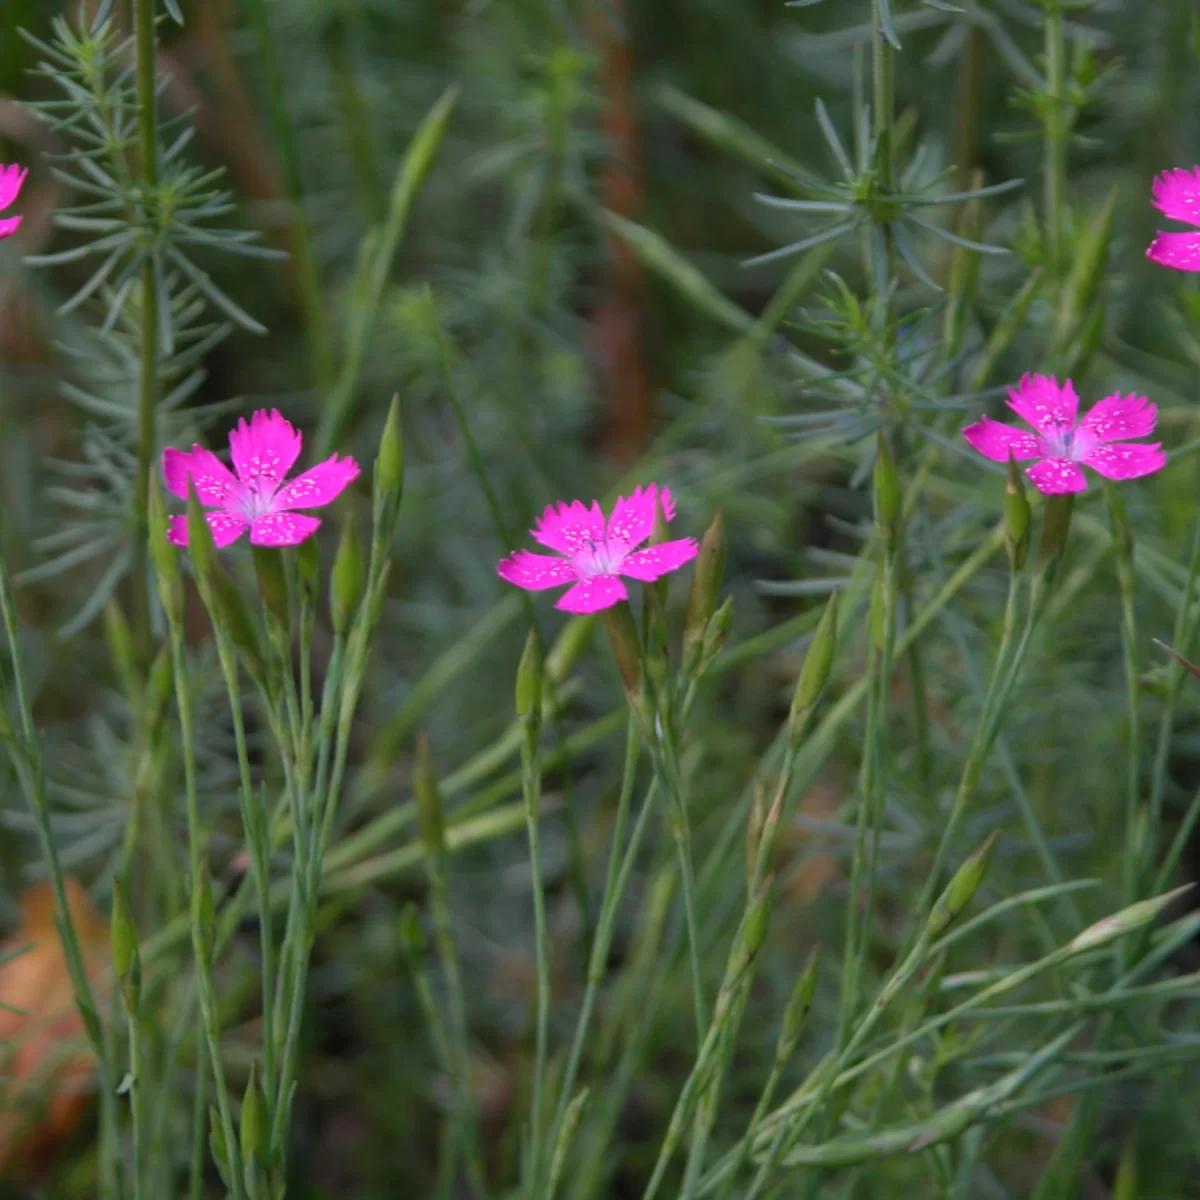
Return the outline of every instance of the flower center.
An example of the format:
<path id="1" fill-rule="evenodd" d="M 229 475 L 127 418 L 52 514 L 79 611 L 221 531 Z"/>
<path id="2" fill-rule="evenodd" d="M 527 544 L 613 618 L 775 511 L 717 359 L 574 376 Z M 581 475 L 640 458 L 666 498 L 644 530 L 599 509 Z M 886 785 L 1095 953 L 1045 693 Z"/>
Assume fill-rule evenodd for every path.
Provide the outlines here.
<path id="1" fill-rule="evenodd" d="M 588 546 L 572 557 L 572 563 L 583 577 L 599 575 L 616 575 L 627 553 L 625 546 L 619 543 L 611 545 L 606 541 L 589 541 Z"/>
<path id="2" fill-rule="evenodd" d="M 243 485 L 242 512 L 251 521 L 271 511 L 273 499 L 278 488 L 277 484 L 261 478 L 257 478 Z"/>

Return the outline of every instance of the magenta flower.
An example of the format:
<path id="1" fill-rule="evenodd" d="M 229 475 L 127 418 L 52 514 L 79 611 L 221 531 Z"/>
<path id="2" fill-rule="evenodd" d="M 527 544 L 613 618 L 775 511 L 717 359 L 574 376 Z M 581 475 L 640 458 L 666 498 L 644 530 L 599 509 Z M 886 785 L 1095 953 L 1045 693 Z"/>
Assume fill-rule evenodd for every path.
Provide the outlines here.
<path id="1" fill-rule="evenodd" d="M 1114 394 L 1099 401 L 1081 420 L 1077 420 L 1078 398 L 1070 379 L 1060 385 L 1054 377 L 1026 374 L 1010 393 L 1009 407 L 1037 432 L 1030 432 L 983 417 L 962 432 L 969 445 L 996 462 L 1007 462 L 1011 453 L 1016 460 L 1041 459 L 1026 472 L 1040 492 L 1047 495 L 1081 492 L 1088 486 L 1081 465 L 1087 465 L 1109 480 L 1128 480 L 1151 474 L 1165 467 L 1166 457 L 1158 443 L 1140 443 L 1124 440 L 1148 436 L 1155 428 L 1157 409 L 1143 396 Z"/>
<path id="2" fill-rule="evenodd" d="M 353 458 L 334 456 L 290 480 L 284 479 L 301 452 L 302 436 L 277 410 L 258 410 L 248 423 L 243 417 L 229 436 L 233 473 L 212 452 L 196 444 L 189 453 L 170 448 L 164 450 L 162 466 L 166 486 L 175 496 L 187 500 L 189 478 L 202 505 L 214 510 L 205 514 L 218 548 L 236 541 L 249 528 L 251 544 L 262 546 L 289 546 L 301 543 L 319 528 L 321 519 L 292 511 L 320 507 L 333 501 L 360 473 Z M 187 518 L 182 515 L 172 517 L 168 537 L 175 545 L 188 545 Z"/>
<path id="3" fill-rule="evenodd" d="M 1181 168 L 1170 170 L 1155 178 L 1153 185 L 1153 203 L 1166 217 L 1194 226 L 1200 226 L 1200 166 L 1189 172 Z M 1146 257 L 1159 264 L 1183 271 L 1200 272 L 1200 230 L 1185 232 L 1158 232 L 1146 252 Z"/>
<path id="4" fill-rule="evenodd" d="M 0 212 L 6 209 L 17 199 L 29 171 L 16 164 L 6 166 L 0 164 Z M 23 219 L 20 215 L 0 220 L 0 240 L 9 237 L 16 233 Z"/>
<path id="5" fill-rule="evenodd" d="M 695 558 L 699 548 L 692 537 L 668 541 L 637 550 L 653 531 L 659 498 L 667 521 L 674 517 L 674 505 L 668 488 L 651 483 L 644 489 L 638 487 L 629 498 L 618 498 L 607 522 L 597 501 L 588 508 L 580 500 L 548 506 L 530 536 L 564 557 L 551 557 L 519 549 L 498 564 L 497 571 L 502 579 L 526 590 L 541 590 L 571 583 L 555 607 L 574 614 L 592 613 L 611 607 L 629 596 L 620 576 L 650 583 Z"/>

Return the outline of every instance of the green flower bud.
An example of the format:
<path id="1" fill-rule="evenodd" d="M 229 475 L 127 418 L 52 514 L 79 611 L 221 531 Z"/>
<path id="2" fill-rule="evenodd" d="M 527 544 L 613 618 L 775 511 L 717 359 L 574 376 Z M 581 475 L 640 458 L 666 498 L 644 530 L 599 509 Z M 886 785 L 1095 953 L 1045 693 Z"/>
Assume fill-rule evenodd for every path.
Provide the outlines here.
<path id="1" fill-rule="evenodd" d="M 1069 533 L 1074 498 L 1072 494 L 1047 496 L 1044 508 L 1037 560 L 1037 570 L 1048 577 L 1052 575 L 1065 549 Z"/>
<path id="2" fill-rule="evenodd" d="M 287 630 L 290 626 L 290 606 L 282 553 L 279 549 L 252 546 L 251 550 L 258 590 L 265 610 L 281 629 Z"/>
<path id="3" fill-rule="evenodd" d="M 412 783 L 417 814 L 419 832 L 427 854 L 433 858 L 439 858 L 445 853 L 445 833 L 443 809 L 438 785 L 431 766 L 429 744 L 426 736 L 422 733 L 417 740 L 415 757 L 412 772 Z"/>
<path id="4" fill-rule="evenodd" d="M 114 879 L 110 931 L 111 947 L 115 971 L 126 1007 L 132 1019 L 136 1019 L 140 999 L 141 969 L 137 930 L 133 915 L 123 888 L 119 880 Z"/>
<path id="5" fill-rule="evenodd" d="M 399 933 L 402 946 L 409 956 L 417 960 L 424 959 L 426 952 L 426 938 L 417 905 L 410 901 L 402 909 L 399 919 Z"/>
<path id="6" fill-rule="evenodd" d="M 699 667 L 702 671 L 723 649 L 731 629 L 734 612 L 734 598 L 730 595 L 713 615 L 706 626 L 700 659 Z"/>
<path id="7" fill-rule="evenodd" d="M 933 939 L 947 928 L 967 907 L 986 876 L 999 833 L 994 831 L 980 847 L 963 862 L 934 906 L 926 923 L 925 936 Z"/>
<path id="8" fill-rule="evenodd" d="M 755 781 L 754 792 L 748 816 L 745 853 L 746 861 L 746 880 L 748 889 L 753 886 L 756 864 L 762 837 L 766 816 L 764 801 L 764 783 L 759 776 Z"/>
<path id="9" fill-rule="evenodd" d="M 789 744 L 795 749 L 803 734 L 805 721 L 824 688 L 830 674 L 837 646 L 837 627 L 838 595 L 836 591 L 831 593 L 825 609 L 815 631 L 798 678 L 789 716 Z"/>
<path id="10" fill-rule="evenodd" d="M 247 672 L 256 680 L 261 681 L 266 673 L 259 632 L 244 596 L 226 574 L 217 570 L 209 580 L 207 601 L 211 618 L 223 634 L 229 638 Z"/>
<path id="11" fill-rule="evenodd" d="M 743 975 L 760 951 L 765 941 L 769 922 L 770 908 L 770 892 L 773 879 L 768 877 L 763 883 L 744 916 L 739 936 L 731 950 L 726 970 L 726 979 L 737 980 Z"/>
<path id="12" fill-rule="evenodd" d="M 193 930 L 193 941 L 198 954 L 202 955 L 205 961 L 211 961 L 216 925 L 216 916 L 210 876 L 207 863 L 202 861 L 191 899 L 191 914 Z"/>
<path id="13" fill-rule="evenodd" d="M 222 1121 L 216 1107 L 209 1105 L 210 1129 L 209 1142 L 211 1156 L 223 1183 L 228 1190 L 232 1190 L 230 1165 Z"/>
<path id="14" fill-rule="evenodd" d="M 176 625 L 182 620 L 183 602 L 183 582 L 180 569 L 178 548 L 168 539 L 168 519 L 162 492 L 157 479 L 152 476 L 149 489 L 148 529 L 149 551 L 154 570 L 161 603 L 166 617 L 171 624 Z"/>
<path id="15" fill-rule="evenodd" d="M 239 1139 L 243 1158 L 248 1171 L 252 1169 L 252 1164 L 260 1165 L 266 1146 L 267 1124 L 264 1100 L 259 1086 L 257 1061 L 252 1061 L 250 1073 L 242 1103 Z"/>
<path id="16" fill-rule="evenodd" d="M 104 607 L 104 629 L 106 641 L 115 672 L 120 682 L 122 691 L 134 706 L 141 693 L 141 684 L 131 629 L 120 606 L 114 599 L 110 599 Z"/>
<path id="17" fill-rule="evenodd" d="M 402 489 L 404 472 L 404 454 L 398 395 L 393 395 L 380 441 L 376 460 L 374 477 L 378 487 L 383 492 L 397 492 Z"/>
<path id="18" fill-rule="evenodd" d="M 642 696 L 641 667 L 642 659 L 636 625 L 627 601 L 622 601 L 603 611 L 604 622 L 626 693 L 632 702 L 640 703 Z"/>
<path id="19" fill-rule="evenodd" d="M 216 570 L 216 551 L 211 529 L 205 517 L 203 509 L 196 494 L 194 483 L 189 476 L 187 509 L 188 547 L 191 556 L 198 585 L 203 595 L 208 584 Z"/>
<path id="20" fill-rule="evenodd" d="M 810 953 L 804 969 L 797 980 L 786 1007 L 776 1052 L 776 1059 L 781 1065 L 789 1059 L 802 1032 L 811 1009 L 817 981 L 821 945 L 817 943 Z"/>
<path id="21" fill-rule="evenodd" d="M 320 546 L 316 537 L 308 537 L 297 549 L 296 554 L 297 572 L 301 590 L 309 604 L 315 604 L 318 591 L 320 571 Z"/>
<path id="22" fill-rule="evenodd" d="M 885 540 L 893 540 L 898 529 L 901 513 L 901 496 L 899 480 L 886 437 L 881 429 L 878 435 L 876 456 L 874 468 L 874 495 L 876 520 Z"/>
<path id="23" fill-rule="evenodd" d="M 361 600 L 365 584 L 363 561 L 352 517 L 348 515 L 344 523 L 342 535 L 335 558 L 331 581 L 330 605 L 334 630 L 337 635 L 344 636 L 347 632 Z"/>
<path id="24" fill-rule="evenodd" d="M 685 646 L 689 649 L 694 646 L 698 654 L 706 628 L 717 607 L 724 574 L 726 551 L 725 529 L 722 514 L 718 512 L 703 536 L 693 570 L 685 624 Z"/>
<path id="25" fill-rule="evenodd" d="M 1150 923 L 1168 906 L 1196 885 L 1188 884 L 1157 897 L 1134 903 L 1090 926 L 1074 938 L 1065 948 L 1071 956 L 1104 946 Z"/>
<path id="26" fill-rule="evenodd" d="M 540 714 L 541 706 L 542 676 L 542 662 L 536 630 L 530 629 L 517 673 L 516 684 L 516 712 L 520 716 L 537 718 Z"/>
<path id="27" fill-rule="evenodd" d="M 147 698 L 148 702 L 146 717 L 147 727 L 152 730 L 156 729 L 165 716 L 174 691 L 174 677 L 173 662 L 170 645 L 165 642 L 160 648 L 150 668 L 149 682 Z"/>
<path id="28" fill-rule="evenodd" d="M 1014 573 L 1019 572 L 1023 566 L 1028 552 L 1031 511 L 1022 477 L 1014 458 L 1010 452 L 1004 504 L 1007 544 L 1011 568 Z"/>

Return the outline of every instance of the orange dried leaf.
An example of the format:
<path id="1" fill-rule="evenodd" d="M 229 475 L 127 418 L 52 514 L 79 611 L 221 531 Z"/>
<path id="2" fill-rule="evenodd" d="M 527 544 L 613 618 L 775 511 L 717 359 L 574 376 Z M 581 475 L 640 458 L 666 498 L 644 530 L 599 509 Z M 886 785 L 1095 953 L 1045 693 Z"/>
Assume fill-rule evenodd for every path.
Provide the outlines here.
<path id="1" fill-rule="evenodd" d="M 48 882 L 39 882 L 22 897 L 22 925 L 2 949 L 15 956 L 0 964 L 0 1065 L 0 1072 L 6 1079 L 0 1117 L 0 1171 L 39 1169 L 74 1127 L 92 1084 L 95 1060 L 85 1038 L 55 920 L 54 894 Z M 108 930 L 82 886 L 72 878 L 66 881 L 67 901 L 89 976 L 107 991 L 108 943 Z"/>

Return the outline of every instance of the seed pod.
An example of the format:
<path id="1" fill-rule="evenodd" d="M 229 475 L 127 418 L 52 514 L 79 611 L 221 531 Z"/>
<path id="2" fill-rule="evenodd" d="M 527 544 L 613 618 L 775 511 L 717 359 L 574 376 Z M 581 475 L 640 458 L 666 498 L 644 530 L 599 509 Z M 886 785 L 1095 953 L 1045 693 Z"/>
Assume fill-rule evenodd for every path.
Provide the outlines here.
<path id="1" fill-rule="evenodd" d="M 810 711 L 820 697 L 830 674 L 837 647 L 838 592 L 831 593 L 815 631 L 798 678 L 789 716 L 789 746 L 796 747 L 802 735 L 804 723 Z"/>
<path id="2" fill-rule="evenodd" d="M 1047 574 L 1051 573 L 1062 556 L 1069 535 L 1074 495 L 1052 495 L 1046 498 L 1037 558 L 1037 568 L 1040 573 Z"/>
<path id="3" fill-rule="evenodd" d="M 176 625 L 182 620 L 183 600 L 183 582 L 180 570 L 178 549 L 168 538 L 168 519 L 161 490 L 156 478 L 151 478 L 149 492 L 148 532 L 150 557 L 154 567 L 161 604 L 169 622 Z"/>

